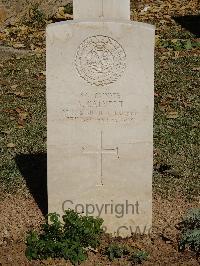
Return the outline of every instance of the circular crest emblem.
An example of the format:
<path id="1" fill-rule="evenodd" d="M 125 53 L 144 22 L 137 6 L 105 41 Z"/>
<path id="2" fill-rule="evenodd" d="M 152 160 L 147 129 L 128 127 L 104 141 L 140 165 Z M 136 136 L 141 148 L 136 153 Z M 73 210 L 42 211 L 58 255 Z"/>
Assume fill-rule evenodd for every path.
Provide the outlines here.
<path id="1" fill-rule="evenodd" d="M 100 86 L 107 85 L 114 82 L 119 78 L 120 78 L 124 71 L 126 67 L 126 55 L 124 50 L 120 44 L 115 40 L 106 36 L 99 35 L 93 36 L 88 38 L 81 43 L 77 51 L 75 61 L 75 65 L 79 76 L 92 85 Z"/>

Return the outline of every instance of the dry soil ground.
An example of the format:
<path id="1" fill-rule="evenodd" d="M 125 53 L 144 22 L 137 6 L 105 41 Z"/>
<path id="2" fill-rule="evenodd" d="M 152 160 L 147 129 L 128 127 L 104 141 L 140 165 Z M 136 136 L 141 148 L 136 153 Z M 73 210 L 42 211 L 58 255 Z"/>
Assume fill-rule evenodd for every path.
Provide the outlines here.
<path id="1" fill-rule="evenodd" d="M 176 228 L 176 224 L 181 221 L 182 215 L 190 208 L 199 206 L 199 191 L 200 187 L 199 172 L 199 85 L 200 78 L 199 71 L 200 62 L 199 41 L 199 1 L 155 1 L 145 0 L 133 5 L 132 19 L 155 24 L 157 28 L 156 35 L 155 74 L 155 108 L 154 131 L 154 187 L 153 191 L 154 199 L 153 204 L 154 230 L 151 238 L 146 237 L 123 239 L 113 239 L 105 235 L 98 253 L 89 252 L 89 259 L 82 265 L 130 265 L 129 261 L 119 260 L 111 262 L 101 252 L 102 248 L 112 242 L 123 243 L 149 252 L 149 259 L 143 265 L 200 265 L 194 253 L 188 250 L 183 253 L 178 252 L 178 242 L 179 232 Z M 29 262 L 25 256 L 25 238 L 28 231 L 33 228 L 38 229 L 44 218 L 42 211 L 45 207 L 46 179 L 46 112 L 45 89 L 45 25 L 50 22 L 40 10 L 34 9 L 30 11 L 31 17 L 21 22 L 8 26 L 0 32 L 0 151 L 1 155 L 0 166 L 0 265 L 16 266 L 21 265 L 71 265 L 67 261 L 59 260 L 35 261 Z M 52 20 L 60 20 L 68 18 L 69 8 L 63 6 Z"/>

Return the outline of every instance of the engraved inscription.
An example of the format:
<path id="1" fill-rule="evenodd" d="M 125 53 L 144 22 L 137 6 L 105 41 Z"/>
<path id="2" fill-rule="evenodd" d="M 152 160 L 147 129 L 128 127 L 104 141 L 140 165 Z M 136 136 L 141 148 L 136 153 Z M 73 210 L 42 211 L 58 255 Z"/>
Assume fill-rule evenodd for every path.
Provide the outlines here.
<path id="1" fill-rule="evenodd" d="M 81 92 L 80 97 L 78 98 L 76 103 L 63 109 L 64 115 L 67 120 L 73 120 L 85 122 L 93 121 L 108 122 L 121 122 L 128 123 L 135 120 L 136 113 L 132 110 L 128 110 L 125 108 L 126 104 L 121 94 L 117 92 Z"/>
<path id="2" fill-rule="evenodd" d="M 80 77 L 81 77 L 91 85 L 101 86 L 110 84 L 114 82 L 119 78 L 120 78 L 124 71 L 126 67 L 126 55 L 124 50 L 120 44 L 115 40 L 107 36 L 98 35 L 94 36 L 88 38 L 82 42 L 78 48 L 75 60 L 75 65 L 78 73 Z"/>
<path id="3" fill-rule="evenodd" d="M 85 154 L 97 154 L 95 155 L 99 156 L 98 160 L 100 167 L 99 166 L 99 171 L 98 176 L 100 180 L 100 184 L 97 184 L 97 186 L 103 186 L 103 155 L 106 154 L 116 155 L 118 159 L 120 158 L 119 155 L 119 149 L 118 147 L 114 148 L 104 148 L 103 141 L 103 131 L 101 131 L 100 140 L 100 149 L 96 151 L 91 151 L 86 148 L 88 147 L 82 147 L 82 152 Z"/>

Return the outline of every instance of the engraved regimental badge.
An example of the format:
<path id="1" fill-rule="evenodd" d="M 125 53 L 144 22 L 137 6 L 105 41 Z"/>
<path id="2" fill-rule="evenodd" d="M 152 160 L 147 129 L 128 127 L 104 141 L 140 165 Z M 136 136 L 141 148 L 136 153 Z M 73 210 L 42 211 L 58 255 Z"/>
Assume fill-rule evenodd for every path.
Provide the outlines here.
<path id="1" fill-rule="evenodd" d="M 100 86 L 111 84 L 121 77 L 126 67 L 126 55 L 124 50 L 120 44 L 115 40 L 106 36 L 99 35 L 93 36 L 88 38 L 82 42 L 78 48 L 76 55 L 75 61 L 75 65 L 78 73 L 80 77 L 81 77 L 91 85 Z"/>

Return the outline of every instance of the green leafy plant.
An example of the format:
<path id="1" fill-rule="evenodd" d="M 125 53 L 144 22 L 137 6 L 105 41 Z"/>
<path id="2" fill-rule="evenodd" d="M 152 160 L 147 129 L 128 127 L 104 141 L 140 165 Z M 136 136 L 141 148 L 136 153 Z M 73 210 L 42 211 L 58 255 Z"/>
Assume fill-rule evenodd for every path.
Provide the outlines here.
<path id="1" fill-rule="evenodd" d="M 113 261 L 116 258 L 121 258 L 125 255 L 129 254 L 129 253 L 128 249 L 124 246 L 117 244 L 113 244 L 113 243 L 109 245 L 106 249 L 105 254 L 108 256 L 109 260 Z"/>
<path id="2" fill-rule="evenodd" d="M 142 261 L 146 261 L 148 258 L 149 254 L 145 251 L 138 250 L 138 251 L 133 252 L 131 255 L 129 260 L 135 265 L 136 264 L 140 264 L 144 262 Z"/>
<path id="3" fill-rule="evenodd" d="M 42 232 L 38 234 L 37 232 L 31 231 L 28 235 L 26 241 L 27 247 L 26 251 L 26 255 L 29 260 L 36 259 L 59 258 L 63 258 L 71 261 L 75 265 L 79 264 L 87 258 L 86 249 L 90 247 L 95 249 L 100 243 L 100 237 L 103 231 L 101 227 L 103 222 L 103 220 L 99 218 L 89 217 L 85 216 L 81 216 L 72 210 L 67 210 L 62 217 L 63 223 L 60 220 L 60 216 L 55 213 L 48 215 L 50 222 L 46 221 L 46 223 L 42 225 Z"/>
<path id="4" fill-rule="evenodd" d="M 124 245 L 120 245 L 116 243 L 112 243 L 106 248 L 106 252 L 105 252 L 109 259 L 109 260 L 113 261 L 114 259 L 121 258 L 125 258 L 130 261 L 131 261 L 132 264 L 141 264 L 145 259 L 146 261 L 148 257 L 148 253 L 145 251 L 138 250 Z"/>
<path id="5" fill-rule="evenodd" d="M 200 252 L 200 209 L 198 208 L 194 209 L 190 209 L 183 218 L 183 220 L 181 224 L 180 222 L 181 236 L 179 243 L 179 249 L 180 251 L 184 251 L 186 247 L 188 247 L 199 254 Z"/>

